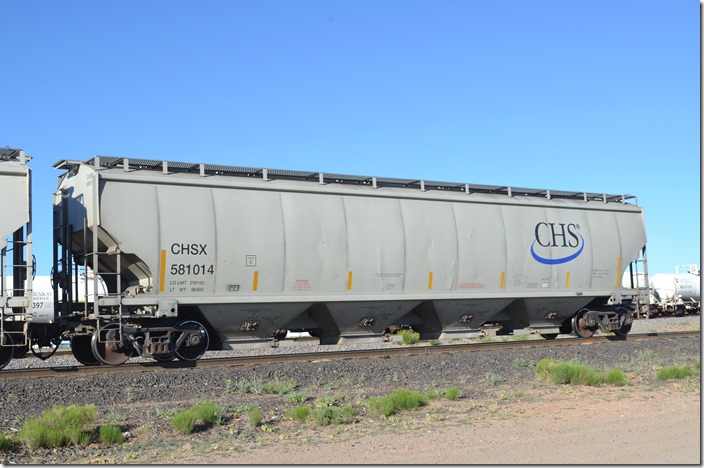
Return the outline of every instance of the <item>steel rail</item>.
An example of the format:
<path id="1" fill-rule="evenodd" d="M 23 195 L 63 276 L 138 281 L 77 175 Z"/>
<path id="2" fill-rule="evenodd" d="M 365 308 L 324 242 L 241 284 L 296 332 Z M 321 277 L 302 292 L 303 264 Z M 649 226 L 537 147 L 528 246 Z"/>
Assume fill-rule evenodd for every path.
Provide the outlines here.
<path id="1" fill-rule="evenodd" d="M 0 381 L 15 379 L 51 377 L 83 376 L 135 372 L 148 372 L 179 369 L 191 369 L 220 368 L 275 364 L 291 362 L 319 362 L 339 360 L 374 358 L 386 358 L 428 354 L 447 354 L 505 349 L 534 348 L 561 346 L 579 346 L 620 341 L 632 342 L 655 339 L 673 339 L 699 337 L 701 331 L 687 331 L 685 332 L 669 332 L 634 334 L 626 336 L 595 336 L 587 339 L 572 337 L 553 340 L 540 340 L 474 343 L 405 346 L 359 350 L 331 351 L 230 357 L 201 359 L 197 361 L 145 362 L 136 362 L 113 366 L 104 365 L 96 366 L 64 366 L 7 370 L 0 370 Z"/>

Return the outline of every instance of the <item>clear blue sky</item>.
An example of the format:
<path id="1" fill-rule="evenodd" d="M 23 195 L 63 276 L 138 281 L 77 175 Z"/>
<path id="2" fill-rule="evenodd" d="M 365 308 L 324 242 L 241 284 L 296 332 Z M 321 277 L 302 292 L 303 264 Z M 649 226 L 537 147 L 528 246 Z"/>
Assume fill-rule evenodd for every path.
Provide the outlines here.
<path id="1" fill-rule="evenodd" d="M 286 169 L 636 195 L 645 211 L 650 273 L 673 272 L 677 264 L 700 263 L 700 3 L 693 0 L 598 0 L 586 1 L 392 0 L 62 1 L 6 0 L 1 2 L 0 145 L 21 148 L 34 158 L 34 247 L 40 276 L 51 269 L 51 203 L 58 173 L 51 165 L 59 159 L 89 159 L 95 154 Z"/>

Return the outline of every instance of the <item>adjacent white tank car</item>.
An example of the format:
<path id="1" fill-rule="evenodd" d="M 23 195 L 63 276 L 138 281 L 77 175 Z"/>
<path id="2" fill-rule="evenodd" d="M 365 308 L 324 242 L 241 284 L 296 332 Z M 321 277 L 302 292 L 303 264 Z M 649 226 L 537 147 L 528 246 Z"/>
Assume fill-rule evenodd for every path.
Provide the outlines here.
<path id="1" fill-rule="evenodd" d="M 700 305 L 701 277 L 698 269 L 694 269 L 688 273 L 678 273 L 674 274 L 660 273 L 646 277 L 642 272 L 632 276 L 627 271 L 623 278 L 623 286 L 631 290 L 636 289 L 640 291 L 641 300 L 645 307 L 644 314 L 646 310 L 653 315 L 694 313 L 700 313 Z"/>
<path id="2" fill-rule="evenodd" d="M 627 196 L 288 171 L 102 157 L 84 161 L 60 161 L 54 166 L 63 171 L 54 199 L 54 318 L 32 320 L 31 287 L 31 216 L 28 203 L 13 211 L 3 210 L 1 235 L 14 237 L 23 253 L 13 260 L 15 276 L 30 282 L 12 298 L 3 293 L 3 350 L 22 343 L 35 349 L 56 348 L 62 339 L 70 339 L 73 353 L 82 364 L 119 364 L 136 355 L 162 360 L 196 360 L 208 349 L 223 349 L 236 344 L 266 342 L 283 338 L 288 331 L 309 332 L 323 344 L 352 339 L 378 339 L 395 327 L 410 326 L 425 338 L 473 336 L 485 326 L 501 326 L 504 333 L 526 328 L 552 339 L 560 332 L 589 337 L 597 330 L 627 334 L 634 319 L 619 283 L 626 267 L 638 257 L 646 242 L 642 210 Z M 22 152 L 2 160 L 25 181 L 12 188 L 0 180 L 3 199 L 29 197 L 29 172 Z M 10 360 L 6 351 L 0 368 Z M 3 285 L 8 276 L 2 267 Z"/>
<path id="3" fill-rule="evenodd" d="M 659 313 L 681 313 L 688 312 L 692 313 L 700 311 L 700 283 L 701 279 L 698 274 L 674 274 L 660 273 L 650 276 L 650 285 L 653 292 L 652 305 Z"/>
<path id="4" fill-rule="evenodd" d="M 65 295 L 57 305 L 58 314 L 89 335 L 74 334 L 74 353 L 84 362 L 97 361 L 117 364 L 136 354 L 162 359 L 198 359 L 206 349 L 220 349 L 234 343 L 279 339 L 289 330 L 310 332 L 324 343 L 337 343 L 341 339 L 380 337 L 392 326 L 410 325 L 426 339 L 469 334 L 488 324 L 500 324 L 505 331 L 531 328 L 551 338 L 561 332 L 590 337 L 598 328 L 623 334 L 629 331 L 633 314 L 621 303 L 620 280 L 627 265 L 637 258 L 646 241 L 642 210 L 622 196 L 246 168 L 95 156 L 89 161 L 59 161 L 54 167 L 65 170 L 55 197 L 56 271 L 67 276 L 78 265 L 91 268 L 107 282 L 110 293 L 82 314 Z"/>

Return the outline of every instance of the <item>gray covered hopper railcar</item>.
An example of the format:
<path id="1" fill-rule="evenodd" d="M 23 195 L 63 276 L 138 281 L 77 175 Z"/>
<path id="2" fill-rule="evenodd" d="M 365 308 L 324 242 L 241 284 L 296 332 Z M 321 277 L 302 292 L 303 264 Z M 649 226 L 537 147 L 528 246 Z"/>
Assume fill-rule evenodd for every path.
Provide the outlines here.
<path id="1" fill-rule="evenodd" d="M 0 148 L 0 198 L 2 205 L 0 212 L 0 370 L 11 360 L 16 349 L 26 348 L 26 325 L 31 313 L 32 265 L 26 260 L 32 257 L 31 250 L 31 172 L 27 164 L 30 158 L 20 149 L 8 148 Z M 11 282 L 9 276 L 14 277 Z"/>
<path id="2" fill-rule="evenodd" d="M 620 280 L 629 263 L 637 259 L 646 242 L 642 209 L 629 201 L 634 197 L 273 170 L 103 157 L 86 161 L 59 161 L 55 167 L 65 170 L 55 197 L 55 274 L 65 283 L 88 267 L 106 282 L 111 293 L 90 306 L 70 293 L 56 294 L 58 321 L 70 322 L 75 338 L 74 352 L 83 362 L 119 364 L 135 353 L 160 359 L 198 359 L 206 349 L 221 349 L 231 344 L 281 339 L 289 331 L 307 331 L 325 345 L 343 339 L 380 337 L 392 327 L 410 326 L 425 338 L 471 335 L 489 324 L 507 332 L 528 328 L 552 339 L 558 332 L 589 336 L 597 329 L 626 334 L 634 317 L 621 299 Z"/>

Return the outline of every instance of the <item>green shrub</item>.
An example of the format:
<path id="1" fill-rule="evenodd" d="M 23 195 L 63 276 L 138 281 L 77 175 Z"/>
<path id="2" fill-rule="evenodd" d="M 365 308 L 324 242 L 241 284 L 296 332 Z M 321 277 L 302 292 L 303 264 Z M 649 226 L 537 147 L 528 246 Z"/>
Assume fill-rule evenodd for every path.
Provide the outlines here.
<path id="1" fill-rule="evenodd" d="M 104 426 L 100 426 L 99 431 L 99 437 L 100 441 L 106 444 L 111 444 L 120 443 L 124 442 L 124 438 L 123 434 L 121 430 L 118 426 L 112 425 L 108 425 Z"/>
<path id="2" fill-rule="evenodd" d="M 395 413 L 397 409 L 396 409 L 392 400 L 388 397 L 379 397 L 375 398 L 371 398 L 367 403 L 367 408 L 372 412 L 384 416 L 389 416 Z"/>
<path id="3" fill-rule="evenodd" d="M 286 402 L 291 403 L 300 403 L 304 402 L 308 400 L 308 396 L 307 392 L 303 391 L 296 391 L 298 392 L 293 392 L 286 394 L 285 398 L 284 398 Z"/>
<path id="4" fill-rule="evenodd" d="M 406 389 L 400 389 L 385 397 L 371 398 L 366 405 L 371 412 L 385 416 L 389 416 L 399 411 L 415 409 L 426 404 L 426 397 L 420 393 Z"/>
<path id="5" fill-rule="evenodd" d="M 0 433 L 0 452 L 8 452 L 13 451 L 18 448 L 19 443 L 15 440 Z"/>
<path id="6" fill-rule="evenodd" d="M 445 397 L 449 400 L 457 400 L 461 395 L 461 391 L 456 387 L 452 387 L 445 392 Z"/>
<path id="7" fill-rule="evenodd" d="M 400 410 L 404 410 L 415 409 L 426 404 L 425 396 L 420 393 L 406 389 L 399 389 L 390 395 L 395 407 Z"/>
<path id="8" fill-rule="evenodd" d="M 248 421 L 250 426 L 254 428 L 260 425 L 263 418 L 263 413 L 262 409 L 258 407 L 253 407 L 255 408 L 251 408 L 247 411 L 247 415 Z"/>
<path id="9" fill-rule="evenodd" d="M 220 423 L 223 409 L 215 405 L 209 401 L 195 405 L 189 409 L 178 412 L 171 419 L 173 428 L 178 432 L 185 435 L 192 433 L 196 425 L 200 421 L 206 428 Z"/>
<path id="10" fill-rule="evenodd" d="M 604 382 L 593 369 L 583 364 L 573 364 L 564 362 L 560 362 L 552 369 L 552 382 L 560 384 L 571 384 L 569 383 L 591 386 L 598 386 Z"/>
<path id="11" fill-rule="evenodd" d="M 185 410 L 175 414 L 171 420 L 173 428 L 178 432 L 184 435 L 187 435 L 193 432 L 197 421 L 197 418 L 193 411 L 189 410 Z"/>
<path id="12" fill-rule="evenodd" d="M 681 366 L 673 365 L 661 369 L 657 371 L 657 376 L 658 380 L 662 380 L 683 379 L 695 375 L 695 371 L 691 368 L 687 366 Z"/>
<path id="13" fill-rule="evenodd" d="M 311 410 L 308 406 L 297 406 L 293 408 L 289 408 L 285 413 L 285 416 L 290 419 L 302 422 L 306 420 L 310 414 Z"/>
<path id="14" fill-rule="evenodd" d="M 605 373 L 605 383 L 616 386 L 626 386 L 628 383 L 628 378 L 626 374 L 622 370 L 618 369 L 613 369 Z"/>
<path id="15" fill-rule="evenodd" d="M 486 372 L 484 376 L 484 379 L 485 383 L 489 386 L 495 386 L 500 382 L 504 381 L 506 379 L 492 372 Z"/>
<path id="16" fill-rule="evenodd" d="M 541 379 L 550 381 L 557 384 L 572 384 L 592 386 L 600 386 L 606 383 L 618 386 L 623 386 L 628 384 L 628 380 L 626 374 L 622 371 L 618 369 L 614 369 L 607 372 L 598 372 L 591 368 L 581 363 L 570 363 L 553 359 L 543 359 L 536 364 L 536 375 Z"/>
<path id="17" fill-rule="evenodd" d="M 401 336 L 404 344 L 409 345 L 417 343 L 420 339 L 420 334 L 411 330 L 402 329 L 398 332 Z"/>
<path id="18" fill-rule="evenodd" d="M 270 382 L 265 383 L 263 386 L 263 393 L 272 394 L 281 394 L 279 395 L 287 394 L 293 392 L 297 386 L 296 380 L 291 379 L 282 382 L 277 380 Z"/>
<path id="19" fill-rule="evenodd" d="M 92 434 L 92 427 L 95 416 L 96 405 L 87 405 L 83 406 L 71 405 L 67 406 L 57 405 L 43 413 L 40 417 L 31 418 L 25 422 L 19 433 L 19 439 L 31 448 L 55 448 L 72 445 L 86 444 L 90 442 Z"/>
<path id="20" fill-rule="evenodd" d="M 231 378 L 226 381 L 225 393 L 248 394 L 261 395 L 264 391 L 265 382 L 259 376 L 255 376 L 249 381 L 243 379 L 235 381 L 233 385 Z"/>
<path id="21" fill-rule="evenodd" d="M 313 419 L 320 425 L 330 425 L 349 424 L 355 422 L 358 411 L 348 404 L 341 407 L 327 407 L 315 408 L 312 413 Z"/>
<path id="22" fill-rule="evenodd" d="M 192 410 L 197 420 L 201 420 L 204 425 L 209 426 L 217 425 L 221 423 L 222 414 L 223 410 L 210 401 L 206 401 L 193 407 Z"/>

